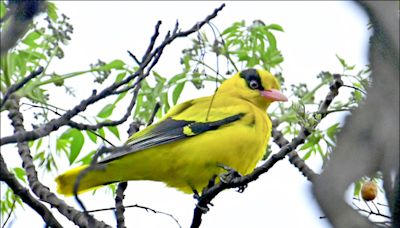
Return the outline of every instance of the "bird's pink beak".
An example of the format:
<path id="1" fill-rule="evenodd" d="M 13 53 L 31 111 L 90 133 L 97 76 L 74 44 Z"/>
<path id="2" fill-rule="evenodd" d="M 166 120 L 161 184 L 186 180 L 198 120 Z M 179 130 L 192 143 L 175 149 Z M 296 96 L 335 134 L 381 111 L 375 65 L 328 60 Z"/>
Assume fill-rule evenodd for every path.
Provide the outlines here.
<path id="1" fill-rule="evenodd" d="M 261 95 L 267 99 L 273 101 L 284 101 L 282 102 L 288 101 L 288 98 L 278 90 L 272 89 L 267 90 L 261 91 Z"/>

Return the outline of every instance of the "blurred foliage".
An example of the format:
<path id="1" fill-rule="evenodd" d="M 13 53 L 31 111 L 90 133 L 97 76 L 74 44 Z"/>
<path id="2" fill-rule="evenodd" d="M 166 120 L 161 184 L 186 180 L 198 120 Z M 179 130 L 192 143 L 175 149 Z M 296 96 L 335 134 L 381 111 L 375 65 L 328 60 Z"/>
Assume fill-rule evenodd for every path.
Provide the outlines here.
<path id="1" fill-rule="evenodd" d="M 279 128 L 288 140 L 296 136 L 301 126 L 310 127 L 324 121 L 320 115 L 315 115 L 316 109 L 328 91 L 329 85 L 333 80 L 333 73 L 324 71 L 314 77 L 318 85 L 313 86 L 303 83 L 292 85 L 285 85 L 281 65 L 284 59 L 279 49 L 276 34 L 285 32 L 279 24 L 266 24 L 260 20 L 255 20 L 248 26 L 245 21 L 236 22 L 221 32 L 213 24 L 209 24 L 210 32 L 202 31 L 192 40 L 191 46 L 183 50 L 181 60 L 182 71 L 174 75 L 165 75 L 161 72 L 153 71 L 151 75 L 142 81 L 132 116 L 129 121 L 148 122 L 157 102 L 162 105 L 155 117 L 159 118 L 178 102 L 188 82 L 198 89 L 203 88 L 207 82 L 217 85 L 236 72 L 249 67 L 264 68 L 274 73 L 281 82 L 282 90 L 285 90 L 292 103 L 280 104 L 269 110 L 270 117 L 281 122 Z M 48 68 L 55 58 L 60 59 L 64 57 L 64 49 L 71 37 L 73 30 L 68 17 L 58 12 L 54 3 L 49 2 L 47 14 L 41 17 L 40 23 L 36 22 L 27 33 L 18 46 L 12 50 L 2 59 L 0 68 L 1 80 L 0 86 L 2 97 L 10 86 L 18 82 L 41 65 L 46 68 L 41 75 L 32 80 L 16 93 L 23 100 L 23 104 L 34 110 L 35 122 L 31 126 L 36 127 L 47 122 L 53 117 L 61 114 L 67 110 L 49 102 L 49 88 L 64 89 L 69 96 L 74 96 L 74 89 L 67 84 L 69 79 L 92 75 L 94 83 L 100 86 L 120 81 L 136 71 L 138 66 L 130 66 L 123 61 L 118 59 L 109 61 L 99 60 L 89 66 L 87 70 L 66 73 L 48 72 Z M 48 136 L 29 143 L 38 169 L 47 172 L 56 172 L 60 159 L 67 159 L 70 165 L 89 163 L 96 150 L 83 151 L 84 144 L 92 143 L 94 148 L 107 143 L 103 139 L 112 136 L 122 141 L 126 140 L 120 137 L 120 131 L 127 131 L 122 126 L 101 128 L 95 132 L 78 130 L 70 128 L 62 128 L 62 132 L 56 138 Z M 343 87 L 339 96 L 330 107 L 330 113 L 344 112 L 348 113 L 359 105 L 365 97 L 364 91 L 370 86 L 369 75 L 369 67 L 359 70 L 353 65 L 349 64 L 342 58 L 337 56 L 338 62 L 344 70 L 340 73 L 347 87 Z M 341 125 L 338 121 L 326 123 L 324 128 L 317 127 L 298 150 L 303 159 L 320 158 L 325 164 L 336 142 L 336 134 L 340 131 Z M 113 101 L 107 100 L 95 117 L 79 116 L 87 125 L 110 120 L 116 110 L 126 110 L 121 101 L 131 99 L 131 91 L 118 94 Z M 2 182 L 1 212 L 2 216 L 9 213 L 14 200 L 21 206 L 21 200 L 12 193 Z M 26 182 L 25 171 L 19 167 L 11 170 L 21 182 Z M 2 1 L 0 5 L 0 18 L 4 15 L 8 6 Z M 358 195 L 362 180 L 355 184 L 354 195 Z M 269 146 L 264 160 L 275 152 Z M 127 86 L 132 86 L 134 82 L 130 82 Z M 349 93 L 342 93 L 346 88 Z"/>

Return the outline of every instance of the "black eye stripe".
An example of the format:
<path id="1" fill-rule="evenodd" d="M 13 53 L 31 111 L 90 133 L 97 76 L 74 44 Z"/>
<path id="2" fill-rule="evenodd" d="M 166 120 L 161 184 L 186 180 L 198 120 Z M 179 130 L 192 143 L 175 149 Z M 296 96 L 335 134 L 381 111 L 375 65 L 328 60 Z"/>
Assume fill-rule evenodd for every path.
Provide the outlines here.
<path id="1" fill-rule="evenodd" d="M 240 77 L 244 78 L 247 84 L 250 89 L 264 90 L 263 85 L 262 87 L 261 79 L 257 71 L 257 70 L 250 68 L 252 69 L 248 69 L 241 71 L 240 76 Z M 255 84 L 256 82 L 258 86 L 256 87 L 254 86 Z"/>

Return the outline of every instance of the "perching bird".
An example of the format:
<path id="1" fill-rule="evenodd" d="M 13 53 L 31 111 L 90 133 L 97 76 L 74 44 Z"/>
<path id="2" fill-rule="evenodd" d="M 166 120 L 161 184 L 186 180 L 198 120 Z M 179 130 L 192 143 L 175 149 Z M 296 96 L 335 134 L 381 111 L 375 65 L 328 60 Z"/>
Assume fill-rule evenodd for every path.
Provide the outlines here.
<path id="1" fill-rule="evenodd" d="M 269 105 L 274 101 L 287 101 L 286 97 L 279 91 L 280 85 L 273 75 L 264 70 L 247 69 L 240 72 L 221 84 L 214 96 L 203 97 L 187 101 L 172 108 L 159 122 L 140 131 L 129 138 L 126 143 L 130 150 L 114 153 L 97 164 L 96 170 L 88 172 L 80 182 L 78 193 L 106 184 L 131 180 L 144 180 L 161 181 L 186 193 L 194 193 L 201 192 L 211 179 L 226 172 L 225 167 L 231 168 L 243 175 L 250 173 L 261 159 L 266 149 L 271 133 L 271 122 L 266 112 Z M 88 166 L 80 166 L 64 173 L 56 178 L 59 193 L 71 196 L 78 173 Z"/>

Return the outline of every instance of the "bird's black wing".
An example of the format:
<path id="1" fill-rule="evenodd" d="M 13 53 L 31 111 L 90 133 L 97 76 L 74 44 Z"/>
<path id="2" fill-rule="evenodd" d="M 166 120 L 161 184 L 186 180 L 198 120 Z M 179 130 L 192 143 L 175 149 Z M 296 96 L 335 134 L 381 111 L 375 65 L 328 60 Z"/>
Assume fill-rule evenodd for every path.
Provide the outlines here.
<path id="1" fill-rule="evenodd" d="M 180 120 L 175 120 L 171 118 L 168 118 L 159 123 L 148 133 L 142 136 L 135 138 L 127 143 L 122 150 L 114 153 L 104 159 L 99 163 L 105 163 L 116 159 L 129 154 L 146 149 L 160 145 L 170 143 L 182 139 L 195 136 L 203 133 L 209 131 L 218 129 L 221 126 L 231 123 L 240 119 L 245 115 L 242 113 L 238 113 L 240 114 L 233 115 L 220 120 L 209 122 L 200 122 Z"/>

